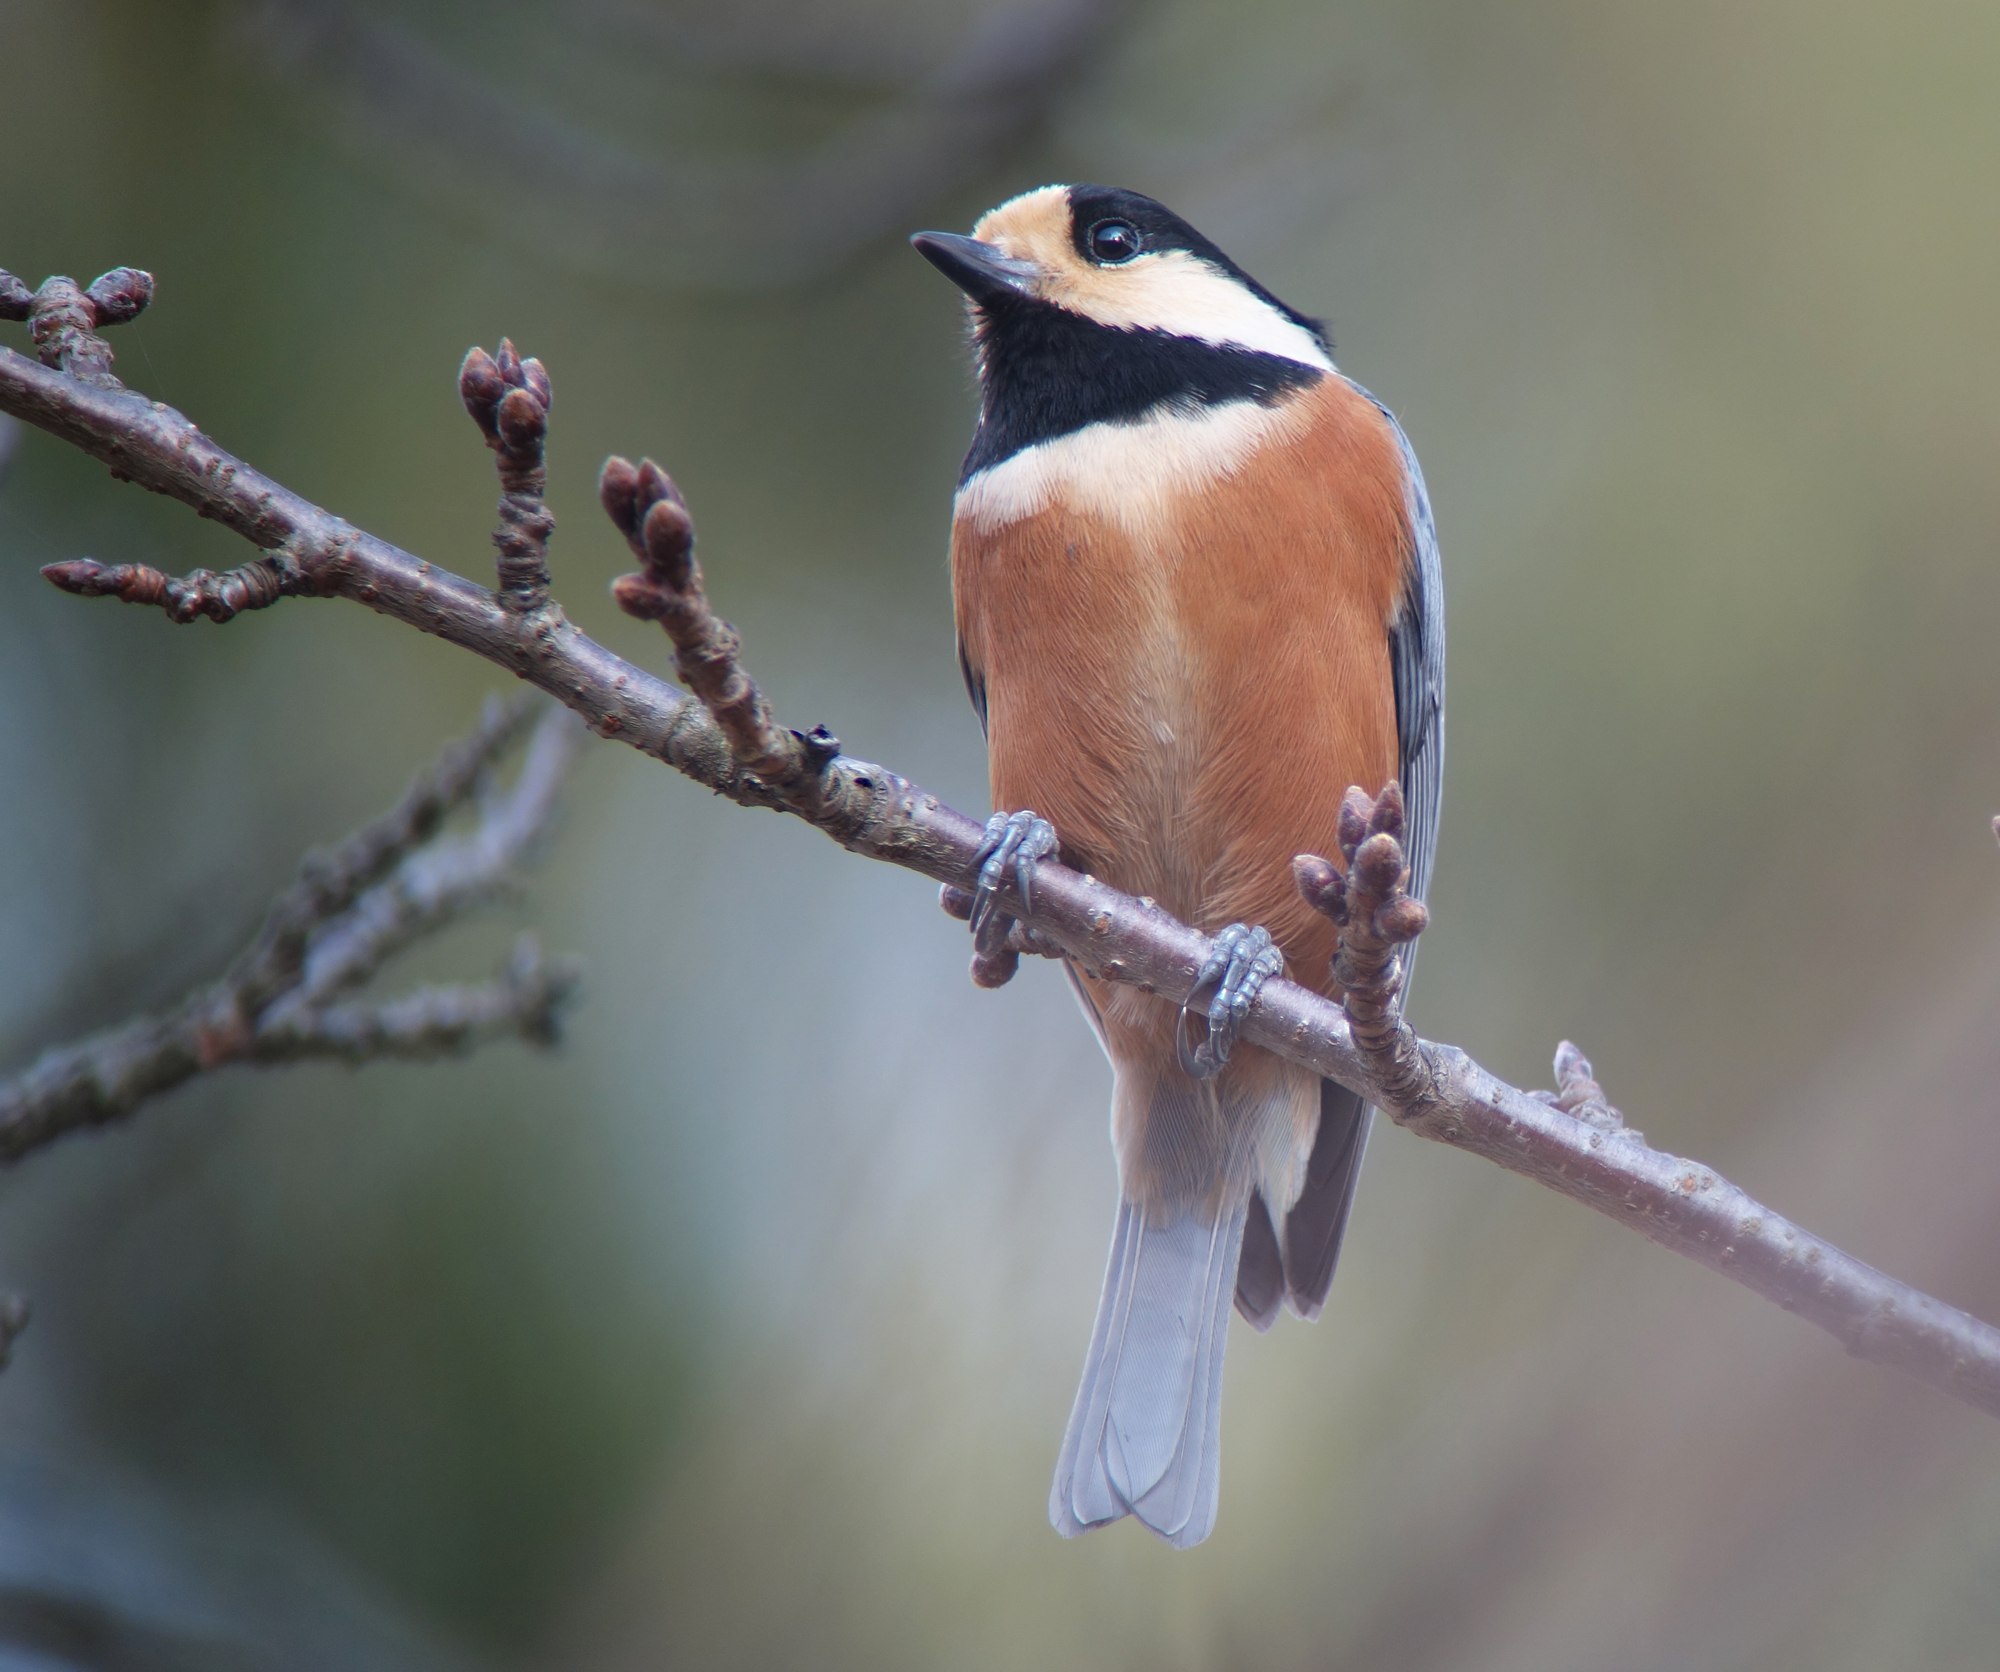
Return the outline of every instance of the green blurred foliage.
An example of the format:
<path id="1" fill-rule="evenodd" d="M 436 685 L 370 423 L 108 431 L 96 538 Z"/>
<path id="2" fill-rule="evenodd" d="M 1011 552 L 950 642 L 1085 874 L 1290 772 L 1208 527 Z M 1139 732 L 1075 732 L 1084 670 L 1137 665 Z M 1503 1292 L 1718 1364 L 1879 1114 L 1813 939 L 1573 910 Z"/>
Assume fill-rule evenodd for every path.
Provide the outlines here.
<path id="1" fill-rule="evenodd" d="M 2000 14 L 1953 5 L 1201 4 L 424 4 L 299 0 L 174 6 L 21 0 L 0 7 L 0 264 L 30 277 L 134 263 L 159 275 L 155 308 L 115 338 L 121 372 L 302 493 L 463 573 L 484 571 L 493 480 L 452 384 L 464 348 L 508 334 L 553 370 L 557 589 L 573 615 L 623 653 L 662 667 L 664 650 L 605 597 L 625 557 L 591 502 L 603 454 L 651 452 L 689 491 L 715 592 L 778 706 L 976 811 L 984 767 L 950 652 L 944 525 L 972 405 L 956 302 L 900 240 L 1050 178 L 1117 179 L 1170 200 L 1285 297 L 1331 317 L 1345 365 L 1404 415 L 1437 502 L 1451 598 L 1450 772 L 1417 1021 L 1528 1084 L 1572 1034 L 1636 1123 L 1866 1257 L 1989 1316 L 2000 1312 L 1995 811 L 2000 809 L 1996 417 Z M 924 887 L 607 748 L 591 751 L 556 846 L 525 899 L 426 953 L 418 974 L 477 968 L 524 921 L 590 972 L 568 1044 L 441 1067 L 224 1076 L 19 1169 L 0 1193 L 0 1277 L 38 1312 L 0 1386 L 0 1560 L 47 1509 L 3 1485 L 21 1459 L 75 1467 L 81 1525 L 281 1527 L 390 1610 L 498 1665 L 975 1665 L 1986 1668 L 2000 1623 L 2000 1431 L 1546 1193 L 1384 1131 L 1326 1318 L 1233 1344 L 1220 1529 L 1187 1557 L 1123 1529 L 1064 1546 L 1043 1525 L 1044 1489 L 1094 1304 L 1113 1196 L 1102 1066 L 1051 969 L 988 996 L 958 984 L 965 948 Z M 219 630 L 55 596 L 32 571 L 57 556 L 218 566 L 242 555 L 218 532 L 33 435 L 0 477 L 0 1039 L 9 1062 L 200 979 L 230 953 L 302 849 L 357 824 L 475 712 L 492 670 L 346 605 L 294 603 Z M 965 78 L 1062 25 L 1074 43 L 998 94 Z M 196 1564 L 225 1594 L 226 1538 Z"/>

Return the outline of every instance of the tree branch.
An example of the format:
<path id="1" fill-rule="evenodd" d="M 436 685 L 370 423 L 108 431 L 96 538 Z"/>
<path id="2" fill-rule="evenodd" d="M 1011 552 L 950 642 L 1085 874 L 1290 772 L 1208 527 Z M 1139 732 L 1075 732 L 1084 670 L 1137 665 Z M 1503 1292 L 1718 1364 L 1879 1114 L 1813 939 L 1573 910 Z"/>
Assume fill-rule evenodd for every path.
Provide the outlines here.
<path id="1" fill-rule="evenodd" d="M 548 596 L 501 596 L 351 526 L 237 460 L 173 410 L 0 350 L 0 408 L 82 449 L 121 476 L 179 500 L 254 543 L 277 572 L 282 596 L 342 596 L 474 652 L 558 697 L 603 736 L 617 738 L 739 802 L 790 811 L 852 850 L 917 871 L 958 892 L 969 887 L 983 827 L 884 767 L 839 754 L 831 736 L 776 729 L 741 669 L 737 642 L 708 632 L 693 606 L 692 528 L 659 506 L 680 501 L 669 487 L 630 494 L 617 467 L 607 472 L 606 502 L 648 569 L 619 589 L 621 602 L 667 603 L 659 616 L 674 632 L 676 610 L 701 651 L 686 674 L 716 705 L 722 724 L 693 696 L 622 660 L 578 630 Z M 2000 1415 L 2000 1331 L 1888 1277 L 1788 1221 L 1700 1164 L 1651 1148 L 1608 1109 L 1575 1048 L 1565 1047 L 1555 1098 L 1507 1086 L 1458 1049 L 1428 1042 L 1356 1009 L 1365 1046 L 1341 1005 L 1282 978 L 1264 986 L 1242 1029 L 1244 1038 L 1361 1092 L 1411 1132 L 1494 1161 L 1636 1229 L 1825 1328 L 1855 1354 L 1907 1372 L 1984 1410 Z M 1096 973 L 1180 1003 L 1189 995 L 1209 941 L 1155 907 L 1055 863 L 1037 868 L 1032 908 L 1007 884 L 1006 909 L 1023 922 L 1018 950 L 1056 950 Z M 1373 885 L 1376 934 L 1392 942 L 1409 923 L 1381 913 L 1393 894 Z M 1382 966 L 1376 967 L 1374 1001 L 1385 1005 Z M 669 540 L 647 538 L 655 514 Z"/>
<path id="2" fill-rule="evenodd" d="M 119 1120 L 162 1091 L 234 1062 L 269 1064 L 309 1059 L 437 1056 L 506 1034 L 549 1044 L 577 975 L 569 960 L 547 961 L 525 936 L 497 977 L 475 985 L 425 989 L 388 1001 L 330 1001 L 373 977 L 391 955 L 501 890 L 547 829 L 580 739 L 572 716 L 529 700 L 491 704 L 476 733 L 446 748 L 390 810 L 325 853 L 308 854 L 293 885 L 273 903 L 257 935 L 224 976 L 157 1013 L 130 1020 L 79 1042 L 52 1049 L 0 1088 L 0 1165 L 7 1165 L 66 1134 Z M 533 723 L 526 761 L 511 787 L 488 798 L 473 832 L 461 838 L 438 835 L 443 819 L 477 794 L 496 762 Z"/>
<path id="3" fill-rule="evenodd" d="M 551 1045 L 558 1039 L 560 1011 L 574 985 L 574 971 L 568 960 L 547 961 L 532 935 L 522 935 L 507 963 L 493 979 L 475 985 L 423 986 L 392 1000 L 292 1007 L 260 1024 L 244 1050 L 244 1060 L 265 1064 L 332 1058 L 356 1063 L 387 1057 L 423 1059 L 462 1052 L 487 1039 L 515 1034 L 530 1044 Z"/>

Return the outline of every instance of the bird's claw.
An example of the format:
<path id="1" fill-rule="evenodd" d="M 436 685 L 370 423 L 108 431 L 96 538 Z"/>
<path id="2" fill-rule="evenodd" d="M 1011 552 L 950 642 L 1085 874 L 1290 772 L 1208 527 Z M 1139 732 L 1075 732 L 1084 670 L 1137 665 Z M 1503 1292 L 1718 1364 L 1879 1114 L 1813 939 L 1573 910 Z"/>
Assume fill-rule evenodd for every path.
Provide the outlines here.
<path id="1" fill-rule="evenodd" d="M 995 814 L 989 820 L 974 861 L 979 865 L 969 920 L 976 950 L 983 955 L 995 952 L 1005 943 L 1015 920 L 1000 907 L 1000 892 L 1011 866 L 1022 909 L 1032 909 L 1032 869 L 1042 859 L 1055 854 L 1059 844 L 1053 825 L 1030 810 Z"/>
<path id="2" fill-rule="evenodd" d="M 1192 1079 L 1212 1079 L 1228 1061 L 1244 1020 L 1264 984 L 1283 971 L 1283 957 L 1265 928 L 1237 923 L 1220 930 L 1186 1003 L 1182 1008 L 1176 1028 L 1176 1048 L 1180 1066 Z M 1189 1016 L 1207 997 L 1207 1037 L 1197 1044 L 1190 1041 Z"/>

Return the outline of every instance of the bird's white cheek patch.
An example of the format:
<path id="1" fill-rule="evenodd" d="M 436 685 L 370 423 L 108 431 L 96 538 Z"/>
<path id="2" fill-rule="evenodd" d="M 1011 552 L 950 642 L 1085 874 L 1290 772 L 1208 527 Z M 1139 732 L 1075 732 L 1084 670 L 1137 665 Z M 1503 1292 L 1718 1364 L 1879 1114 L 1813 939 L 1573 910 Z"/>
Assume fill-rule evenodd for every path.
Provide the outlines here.
<path id="1" fill-rule="evenodd" d="M 1177 500 L 1241 469 L 1261 447 L 1295 434 L 1303 418 L 1295 402 L 1276 409 L 1243 400 L 1193 413 L 1168 412 L 1132 422 L 1098 423 L 1023 450 L 969 478 L 958 490 L 954 517 L 988 532 L 1057 505 L 1116 522 L 1136 534 L 1155 524 Z"/>
<path id="2" fill-rule="evenodd" d="M 1128 265 L 1100 269 L 1074 259 L 1051 258 L 1032 252 L 1046 270 L 1043 291 L 1046 299 L 1111 329 L 1155 331 L 1216 346 L 1268 354 L 1328 372 L 1335 368 L 1319 338 L 1233 278 L 1186 251 L 1168 250 L 1141 257 Z"/>

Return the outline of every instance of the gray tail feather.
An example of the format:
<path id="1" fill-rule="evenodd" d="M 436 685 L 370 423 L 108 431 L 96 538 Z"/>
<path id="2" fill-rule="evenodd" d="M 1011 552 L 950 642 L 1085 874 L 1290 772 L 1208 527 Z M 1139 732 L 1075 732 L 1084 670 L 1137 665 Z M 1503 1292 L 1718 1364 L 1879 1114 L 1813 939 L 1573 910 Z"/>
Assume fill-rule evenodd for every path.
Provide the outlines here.
<path id="1" fill-rule="evenodd" d="M 1359 1095 L 1330 1080 L 1322 1082 L 1320 1121 L 1301 1196 L 1286 1218 L 1283 1230 L 1283 1265 L 1285 1281 L 1294 1309 L 1304 1318 L 1318 1317 L 1326 1299 L 1348 1220 L 1362 1162 L 1372 1113 Z"/>
<path id="2" fill-rule="evenodd" d="M 1284 1258 L 1267 1204 L 1260 1190 L 1251 1194 L 1236 1282 L 1235 1302 L 1237 1311 L 1260 1333 L 1269 1330 L 1281 1312 L 1288 1290 Z"/>
<path id="3" fill-rule="evenodd" d="M 1131 1514 L 1176 1548 L 1200 1543 L 1212 1529 L 1217 1507 L 1221 1379 L 1228 1318 L 1248 1209 L 1247 1197 L 1213 1221 L 1189 1212 L 1172 1218 L 1121 1199 L 1104 1288 L 1086 1365 L 1057 1468 L 1050 1504 L 1052 1524 L 1067 1537 Z"/>

